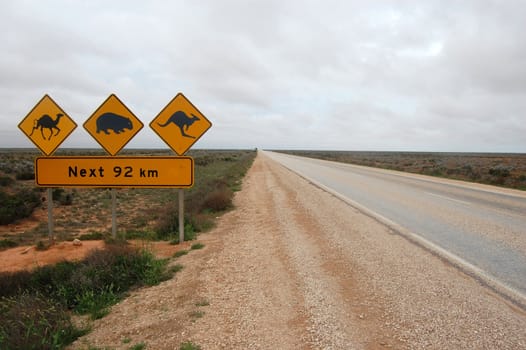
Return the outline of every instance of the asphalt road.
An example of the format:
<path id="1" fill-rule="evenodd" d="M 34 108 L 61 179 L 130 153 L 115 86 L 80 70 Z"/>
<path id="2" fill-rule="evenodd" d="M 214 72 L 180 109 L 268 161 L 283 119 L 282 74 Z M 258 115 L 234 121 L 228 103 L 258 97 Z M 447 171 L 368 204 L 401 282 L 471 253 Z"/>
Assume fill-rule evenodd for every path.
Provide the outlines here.
<path id="1" fill-rule="evenodd" d="M 414 235 L 420 236 L 437 248 L 450 253 L 454 257 L 458 257 L 475 277 L 485 276 L 480 280 L 491 280 L 500 287 L 519 295 L 519 299 L 526 300 L 526 193 L 494 187 L 372 168 L 306 158 L 265 151 L 268 156 L 284 165 L 291 170 L 314 182 L 323 186 L 342 197 L 367 209 L 369 214 L 384 218 Z"/>

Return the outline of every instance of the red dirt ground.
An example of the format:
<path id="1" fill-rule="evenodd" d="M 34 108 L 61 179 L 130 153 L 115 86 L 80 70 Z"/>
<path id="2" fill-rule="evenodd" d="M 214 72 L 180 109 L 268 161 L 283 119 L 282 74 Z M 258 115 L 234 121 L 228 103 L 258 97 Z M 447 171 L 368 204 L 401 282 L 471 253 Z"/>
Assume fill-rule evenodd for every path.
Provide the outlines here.
<path id="1" fill-rule="evenodd" d="M 47 249 L 40 251 L 35 249 L 35 246 L 22 246 L 2 251 L 0 251 L 0 272 L 24 270 L 30 270 L 40 266 L 57 263 L 64 260 L 71 261 L 75 261 L 82 260 L 92 249 L 102 249 L 105 245 L 104 241 L 82 241 L 82 246 L 76 246 L 71 242 L 60 242 L 53 245 Z M 139 241 L 131 241 L 134 246 L 145 248 L 153 252 L 157 257 L 162 258 L 170 257 L 177 251 L 184 249 L 188 249 L 191 243 L 187 242 L 180 245 L 172 245 L 167 242 L 161 242 Z"/>

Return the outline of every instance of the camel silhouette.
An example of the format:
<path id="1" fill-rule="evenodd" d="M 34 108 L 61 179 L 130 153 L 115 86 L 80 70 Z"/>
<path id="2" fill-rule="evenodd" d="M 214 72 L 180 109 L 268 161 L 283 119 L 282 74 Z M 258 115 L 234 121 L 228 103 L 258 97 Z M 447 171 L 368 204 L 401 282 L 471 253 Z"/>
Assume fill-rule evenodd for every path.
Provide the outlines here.
<path id="1" fill-rule="evenodd" d="M 50 135 L 48 139 L 49 140 L 50 140 L 52 136 L 57 136 L 60 131 L 60 130 L 57 126 L 61 117 L 64 115 L 59 113 L 58 113 L 56 118 L 54 121 L 49 115 L 45 114 L 40 117 L 40 118 L 35 120 L 35 124 L 29 136 L 31 137 L 36 128 L 37 129 L 40 128 L 42 136 L 46 141 L 46 138 L 44 134 L 43 129 L 46 128 L 50 130 Z M 55 134 L 53 134 L 53 129 L 57 130 Z"/>

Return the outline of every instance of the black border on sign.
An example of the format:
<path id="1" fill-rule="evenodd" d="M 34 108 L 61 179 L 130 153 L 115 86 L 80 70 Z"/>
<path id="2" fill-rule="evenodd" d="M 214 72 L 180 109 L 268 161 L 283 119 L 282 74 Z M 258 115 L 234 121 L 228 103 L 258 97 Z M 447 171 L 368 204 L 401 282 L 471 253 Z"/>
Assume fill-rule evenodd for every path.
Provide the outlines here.
<path id="1" fill-rule="evenodd" d="M 190 188 L 194 186 L 194 158 L 187 156 L 139 156 L 137 157 L 129 156 L 56 156 L 54 157 L 37 157 L 34 162 L 35 170 L 35 184 L 40 187 L 51 187 L 80 188 Z M 82 185 L 60 184 L 47 184 L 42 185 L 38 183 L 38 161 L 41 159 L 114 159 L 112 160 L 121 159 L 188 159 L 191 163 L 191 183 L 187 185 L 112 185 L 105 184 L 97 185 Z"/>
<path id="2" fill-rule="evenodd" d="M 78 126 L 78 125 L 60 106 L 46 93 L 35 105 L 31 110 L 23 119 L 19 122 L 18 127 L 28 138 L 44 155 L 49 156 L 53 154 L 59 147 L 71 134 Z M 48 153 L 43 150 L 40 145 L 33 140 L 30 136 L 26 134 L 24 130 L 20 126 L 47 96 L 53 103 L 58 108 L 60 112 L 69 118 L 69 119 L 74 125 L 73 129 L 71 129 L 63 139 L 62 141 L 58 143 L 52 151 Z"/>
<path id="3" fill-rule="evenodd" d="M 180 91 L 175 97 L 171 99 L 169 103 L 155 116 L 149 124 L 150 128 L 173 150 L 177 155 L 182 156 L 208 131 L 212 127 L 212 123 L 190 100 Z M 187 102 L 202 116 L 210 123 L 209 127 L 204 130 L 199 137 L 197 137 L 191 145 L 181 154 L 180 154 L 166 141 L 164 139 L 152 126 L 152 124 L 170 105 L 177 97 L 182 96 L 185 100 Z"/>
<path id="4" fill-rule="evenodd" d="M 83 127 L 94 140 L 110 155 L 114 157 L 137 135 L 144 126 L 143 122 L 129 109 L 127 105 L 122 102 L 115 93 L 111 93 L 104 101 L 86 120 L 83 124 Z M 116 98 L 129 113 L 134 116 L 135 119 L 138 120 L 141 126 L 133 136 L 126 142 L 113 154 L 93 135 L 91 133 L 86 127 L 86 123 L 93 117 L 94 117 L 103 106 L 112 96 Z"/>

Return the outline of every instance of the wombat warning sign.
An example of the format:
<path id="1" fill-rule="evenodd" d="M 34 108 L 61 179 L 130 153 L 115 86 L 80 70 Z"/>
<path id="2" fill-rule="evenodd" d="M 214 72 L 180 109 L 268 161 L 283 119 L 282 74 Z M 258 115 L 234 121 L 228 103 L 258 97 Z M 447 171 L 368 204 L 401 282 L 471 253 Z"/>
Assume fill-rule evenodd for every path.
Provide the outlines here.
<path id="1" fill-rule="evenodd" d="M 114 156 L 143 128 L 143 123 L 120 101 L 116 95 L 111 94 L 91 116 L 84 122 L 84 127 L 88 132 L 110 155 Z"/>

